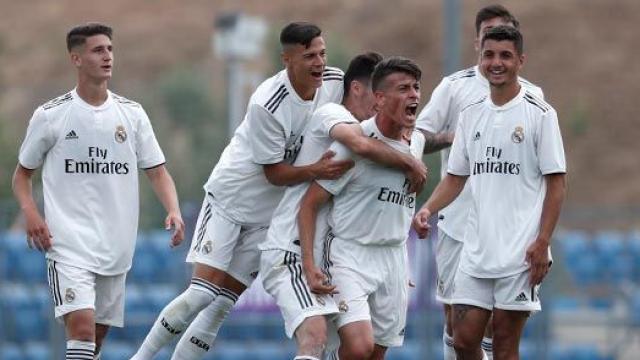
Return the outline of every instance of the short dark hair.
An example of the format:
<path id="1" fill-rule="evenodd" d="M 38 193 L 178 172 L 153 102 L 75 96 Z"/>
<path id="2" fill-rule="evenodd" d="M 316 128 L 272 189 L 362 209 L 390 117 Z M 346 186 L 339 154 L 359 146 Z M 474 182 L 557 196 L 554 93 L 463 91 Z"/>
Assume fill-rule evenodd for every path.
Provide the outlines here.
<path id="1" fill-rule="evenodd" d="M 67 33 L 66 40 L 67 48 L 69 52 L 74 48 L 78 46 L 84 45 L 86 38 L 96 35 L 104 35 L 111 39 L 113 32 L 112 28 L 106 25 L 99 23 L 87 23 L 87 24 L 75 26 Z"/>
<path id="2" fill-rule="evenodd" d="M 282 29 L 280 36 L 280 42 L 283 47 L 287 45 L 302 45 L 308 48 L 312 40 L 321 35 L 322 31 L 317 25 L 307 22 L 291 22 Z"/>
<path id="3" fill-rule="evenodd" d="M 418 65 L 413 61 L 407 58 L 395 56 L 381 61 L 376 66 L 372 75 L 372 88 L 374 91 L 379 90 L 387 77 L 392 74 L 400 72 L 413 76 L 418 82 L 421 78 L 421 71 Z"/>
<path id="4" fill-rule="evenodd" d="M 350 89 L 350 85 L 352 81 L 356 80 L 366 85 L 369 85 L 374 68 L 384 58 L 379 53 L 373 52 L 369 52 L 355 56 L 351 61 L 344 76 L 344 98 L 348 96 Z"/>
<path id="5" fill-rule="evenodd" d="M 516 50 L 518 55 L 522 55 L 524 50 L 523 37 L 519 30 L 513 27 L 504 25 L 491 28 L 483 37 L 481 43 L 481 47 L 485 46 L 484 45 L 485 41 L 489 40 L 500 41 L 512 41 Z"/>
<path id="6" fill-rule="evenodd" d="M 476 15 L 475 26 L 476 31 L 476 35 L 479 35 L 481 23 L 488 20 L 499 17 L 503 19 L 506 23 L 512 23 L 515 28 L 519 28 L 519 22 L 504 6 L 495 4 L 487 6 L 479 10 Z"/>

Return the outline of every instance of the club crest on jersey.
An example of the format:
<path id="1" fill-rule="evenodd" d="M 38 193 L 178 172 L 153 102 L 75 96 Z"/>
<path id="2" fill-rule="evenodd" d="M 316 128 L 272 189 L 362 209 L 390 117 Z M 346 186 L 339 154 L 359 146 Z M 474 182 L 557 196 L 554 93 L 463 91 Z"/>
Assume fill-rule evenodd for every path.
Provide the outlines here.
<path id="1" fill-rule="evenodd" d="M 205 254 L 207 254 L 211 252 L 212 250 L 212 243 L 211 241 L 207 241 L 203 246 L 202 248 L 202 252 Z"/>
<path id="2" fill-rule="evenodd" d="M 521 143 L 524 139 L 524 129 L 520 126 L 516 126 L 513 133 L 512 132 L 511 138 L 514 143 Z"/>
<path id="3" fill-rule="evenodd" d="M 67 288 L 65 294 L 65 301 L 68 303 L 70 303 L 74 301 L 76 297 L 75 291 L 73 289 L 69 288 Z"/>
<path id="4" fill-rule="evenodd" d="M 116 142 L 121 143 L 125 142 L 127 138 L 127 134 L 125 129 L 124 126 L 120 125 L 116 126 L 115 137 Z"/>
<path id="5" fill-rule="evenodd" d="M 341 300 L 338 306 L 339 312 L 344 313 L 348 312 L 348 305 L 345 300 Z"/>

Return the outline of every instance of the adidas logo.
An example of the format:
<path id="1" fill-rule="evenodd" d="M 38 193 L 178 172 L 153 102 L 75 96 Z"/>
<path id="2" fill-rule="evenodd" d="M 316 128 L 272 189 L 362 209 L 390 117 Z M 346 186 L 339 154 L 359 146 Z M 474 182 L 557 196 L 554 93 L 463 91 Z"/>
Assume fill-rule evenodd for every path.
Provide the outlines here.
<path id="1" fill-rule="evenodd" d="M 71 130 L 65 137 L 66 140 L 73 139 L 78 139 L 78 137 L 75 131 L 73 130 Z"/>
<path id="2" fill-rule="evenodd" d="M 481 135 L 480 132 L 476 132 L 476 133 L 473 140 L 475 141 L 480 139 Z"/>
<path id="3" fill-rule="evenodd" d="M 525 293 L 523 292 L 516 297 L 515 301 L 518 302 L 524 302 L 528 301 L 528 299 Z"/>

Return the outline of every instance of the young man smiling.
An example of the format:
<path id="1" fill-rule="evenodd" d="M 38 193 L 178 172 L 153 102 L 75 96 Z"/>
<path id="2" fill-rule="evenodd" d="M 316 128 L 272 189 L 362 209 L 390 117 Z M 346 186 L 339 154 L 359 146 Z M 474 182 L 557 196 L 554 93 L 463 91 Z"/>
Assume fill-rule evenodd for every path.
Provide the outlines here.
<path id="1" fill-rule="evenodd" d="M 458 358 L 479 360 L 483 357 L 480 345 L 487 321 L 493 314 L 493 359 L 517 359 L 520 336 L 529 313 L 541 310 L 538 288 L 550 266 L 549 243 L 559 215 L 564 196 L 566 167 L 561 136 L 555 109 L 518 82 L 518 75 L 524 63 L 522 36 L 517 29 L 507 26 L 498 26 L 488 31 L 481 40 L 479 67 L 490 85 L 490 95 L 467 106 L 462 110 L 449 160 L 447 174 L 414 219 L 414 226 L 420 235 L 426 235 L 428 228 L 427 217 L 451 203 L 461 192 L 468 177 L 471 196 L 471 202 L 459 267 L 455 275 L 452 298 L 454 347 Z"/>

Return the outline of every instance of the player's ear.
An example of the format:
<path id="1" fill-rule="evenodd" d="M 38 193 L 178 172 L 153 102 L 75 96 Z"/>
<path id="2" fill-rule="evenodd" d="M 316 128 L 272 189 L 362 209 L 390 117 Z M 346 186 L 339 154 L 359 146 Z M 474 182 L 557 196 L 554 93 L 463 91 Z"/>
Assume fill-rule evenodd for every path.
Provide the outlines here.
<path id="1" fill-rule="evenodd" d="M 79 67 L 81 64 L 82 63 L 80 55 L 74 48 L 73 50 L 71 50 L 69 54 L 71 62 L 75 67 Z"/>

